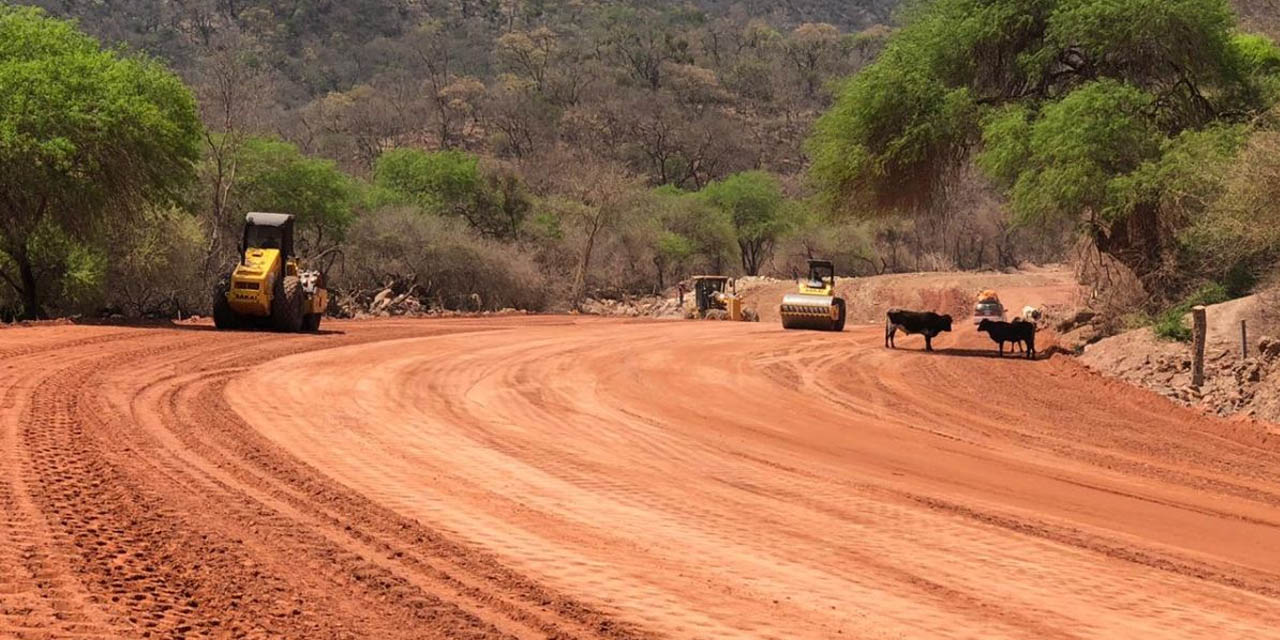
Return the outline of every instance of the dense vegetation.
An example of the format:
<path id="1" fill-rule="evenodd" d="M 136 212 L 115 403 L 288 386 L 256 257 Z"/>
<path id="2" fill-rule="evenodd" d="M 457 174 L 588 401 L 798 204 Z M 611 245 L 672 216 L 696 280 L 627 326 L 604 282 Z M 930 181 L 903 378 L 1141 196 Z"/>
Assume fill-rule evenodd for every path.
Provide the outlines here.
<path id="1" fill-rule="evenodd" d="M 278 210 L 298 213 L 301 251 L 321 260 L 344 299 L 367 298 L 385 287 L 450 309 L 473 304 L 478 293 L 485 307 L 563 308 L 589 296 L 617 296 L 658 290 L 693 272 L 791 275 L 808 255 L 830 256 L 844 273 L 995 267 L 1064 257 L 1072 229 L 1137 274 L 1154 298 L 1175 302 L 1211 281 L 1237 292 L 1271 268 L 1280 246 L 1270 215 L 1280 143 L 1272 118 L 1280 59 L 1270 39 L 1241 31 L 1222 0 L 941 0 L 912 3 L 899 15 L 896 1 L 724 2 L 452 0 L 126 1 L 39 0 L 46 12 L 0 7 L 5 23 L 30 34 L 0 45 L 0 159 L 9 215 L 0 252 L 0 317 L 73 313 L 184 314 L 205 312 L 212 284 L 233 262 L 238 228 L 246 210 Z M 1238 0 L 1245 26 L 1275 33 L 1277 19 L 1264 0 Z M 115 114 L 78 109 L 133 86 Z M 72 84 L 64 64 L 98 65 Z M 71 109 L 25 109 L 41 100 L 73 105 Z"/>
<path id="2" fill-rule="evenodd" d="M 197 99 L 204 128 L 196 175 L 178 207 L 143 206 L 149 225 L 117 221 L 128 239 L 76 237 L 82 265 L 52 255 L 41 272 L 52 295 L 34 306 L 5 289 L 0 298 L 9 315 L 110 312 L 167 314 L 203 311 L 212 281 L 234 259 L 236 228 L 246 211 L 269 209 L 299 213 L 305 253 L 333 258 L 333 282 L 359 297 L 389 286 L 399 293 L 410 289 L 442 306 L 479 292 L 489 307 L 508 299 L 541 306 L 570 303 L 584 296 L 649 292 L 693 271 L 757 272 L 787 270 L 786 253 L 802 253 L 825 233 L 797 200 L 805 196 L 803 140 L 810 125 L 830 102 L 828 84 L 872 59 L 887 35 L 888 6 L 874 2 L 851 3 L 833 12 L 800 3 L 785 11 L 635 2 L 230 2 L 100 2 L 40 2 L 50 14 L 78 18 L 78 25 L 110 45 L 124 44 L 126 60 L 162 60 L 184 79 Z M 439 274 L 448 259 L 460 272 L 493 273 L 492 286 L 519 281 L 529 295 L 463 290 L 488 284 Z M 396 249 L 384 239 L 391 227 L 430 244 Z M 743 205 L 736 190 L 768 190 L 765 207 Z M 845 257 L 872 265 L 866 242 Z M 863 234 L 862 225 L 850 223 L 845 235 Z M 129 257 L 111 254 L 137 245 Z"/>
<path id="3" fill-rule="evenodd" d="M 89 239 L 103 230 L 136 222 L 146 210 L 168 207 L 191 176 L 193 163 L 198 157 L 199 124 L 192 96 L 175 76 L 148 60 L 124 58 L 99 50 L 97 43 L 74 30 L 66 23 L 41 19 L 34 10 L 0 9 L 0 223 L 0 277 L 26 310 L 40 309 L 44 294 L 71 296 L 77 286 L 88 284 L 98 258 Z M 52 282 L 61 289 L 45 291 Z"/>
<path id="4" fill-rule="evenodd" d="M 1210 279 L 1240 291 L 1270 267 L 1280 249 L 1263 220 L 1271 214 L 1257 197 L 1271 186 L 1243 178 L 1278 162 L 1257 152 L 1274 144 L 1274 106 L 1280 96 L 1280 51 L 1267 37 L 1240 32 L 1226 0 L 939 0 L 914 8 L 877 61 L 844 84 L 834 106 L 818 124 L 812 143 L 815 177 L 829 206 L 852 213 L 944 217 L 952 214 L 951 193 L 961 172 L 975 165 L 1002 189 L 1014 223 L 1034 227 L 1074 226 L 1104 255 L 1126 267 L 1157 302 L 1172 299 Z"/>

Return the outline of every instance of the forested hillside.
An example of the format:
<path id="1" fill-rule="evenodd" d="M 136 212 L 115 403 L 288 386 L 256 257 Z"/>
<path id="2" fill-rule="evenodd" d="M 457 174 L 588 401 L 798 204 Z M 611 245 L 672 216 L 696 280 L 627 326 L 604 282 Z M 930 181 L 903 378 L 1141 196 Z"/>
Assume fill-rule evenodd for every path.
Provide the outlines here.
<path id="1" fill-rule="evenodd" d="M 335 280 L 359 296 L 382 288 L 413 289 L 447 307 L 470 298 L 468 287 L 487 288 L 486 305 L 559 306 L 589 295 L 651 292 L 692 271 L 787 272 L 794 260 L 776 256 L 847 247 L 839 258 L 845 271 L 877 267 L 869 233 L 858 222 L 832 232 L 801 200 L 805 196 L 803 144 L 812 123 L 831 102 L 830 84 L 864 66 L 886 41 L 891 7 L 880 0 L 847 3 L 696 5 L 648 2 L 277 2 L 212 0 L 95 2 L 39 2 L 51 16 L 68 16 L 106 45 L 153 56 L 177 71 L 196 96 L 206 128 L 203 157 L 183 215 L 153 212 L 156 229 L 181 228 L 180 238 L 203 238 L 197 246 L 168 249 L 197 258 L 195 268 L 160 269 L 125 298 L 108 281 L 140 278 L 110 271 L 161 259 L 158 255 L 107 255 L 123 241 L 98 249 L 68 245 L 43 257 L 49 314 L 96 307 L 127 313 L 194 311 L 206 305 L 208 285 L 233 259 L 235 229 L 247 209 L 279 209 L 299 213 L 305 249 L 315 254 L 342 245 L 346 259 L 335 266 Z M 489 274 L 493 282 L 459 282 L 442 271 Z M 71 276 L 104 283 L 102 287 L 71 286 Z M 93 255 L 92 267 L 74 263 Z"/>
<path id="2" fill-rule="evenodd" d="M 615 157 L 652 183 L 696 188 L 736 170 L 763 168 L 790 175 L 803 167 L 800 145 L 813 114 L 827 104 L 826 82 L 852 72 L 872 56 L 885 38 L 890 6 L 883 0 L 842 3 L 802 3 L 781 9 L 762 2 L 700 8 L 673 3 L 549 2 L 392 2 L 387 0 L 266 2 L 197 0 L 188 2 L 47 0 L 37 3 L 55 14 L 79 18 L 81 26 L 107 43 L 123 43 L 169 62 L 194 88 L 209 112 L 228 99 L 241 118 L 228 124 L 279 135 L 299 144 L 305 152 L 336 158 L 345 169 L 367 173 L 382 150 L 401 145 L 472 150 L 497 157 L 520 158 L 542 153 L 561 140 Z M 241 95 L 218 95 L 232 73 Z"/>

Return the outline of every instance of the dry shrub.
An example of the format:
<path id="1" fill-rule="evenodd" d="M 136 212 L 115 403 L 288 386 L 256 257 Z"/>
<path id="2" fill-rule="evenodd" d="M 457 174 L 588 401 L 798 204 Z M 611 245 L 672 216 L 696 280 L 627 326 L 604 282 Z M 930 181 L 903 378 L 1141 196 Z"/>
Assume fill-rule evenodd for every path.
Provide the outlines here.
<path id="1" fill-rule="evenodd" d="M 1255 329 L 1250 329 L 1257 335 L 1280 336 L 1280 271 L 1274 271 L 1260 283 L 1257 289 L 1259 321 L 1260 326 Z"/>
<path id="2" fill-rule="evenodd" d="M 344 272 L 334 280 L 335 287 L 363 302 L 387 287 L 397 294 L 410 293 L 417 296 L 422 304 L 444 309 L 472 309 L 475 296 L 479 296 L 481 309 L 494 310 L 512 308 L 539 311 L 547 307 L 549 296 L 546 279 L 530 256 L 515 246 L 481 238 L 458 220 L 421 213 L 411 209 L 390 207 L 377 209 L 361 217 L 349 231 Z"/>
<path id="3" fill-rule="evenodd" d="M 930 251 L 921 255 L 918 263 L 920 271 L 939 272 L 956 270 L 956 265 L 952 257 L 943 253 Z"/>
<path id="4" fill-rule="evenodd" d="M 1098 314 L 1100 328 L 1106 333 L 1112 333 L 1145 323 L 1144 310 L 1150 298 L 1134 272 L 1110 256 L 1099 251 L 1091 241 L 1081 239 L 1075 244 L 1071 263 L 1077 278 L 1084 291 L 1076 306 L 1090 308 Z"/>
<path id="5" fill-rule="evenodd" d="M 1280 3 L 1276 0 L 1234 0 L 1233 6 L 1240 16 L 1245 30 L 1247 31 L 1263 33 L 1275 40 L 1280 40 Z"/>
<path id="6" fill-rule="evenodd" d="M 834 263 L 837 273 L 851 275 L 875 275 L 887 269 L 884 262 L 880 260 L 874 244 L 875 226 L 871 222 L 859 220 L 832 222 L 821 220 L 813 220 L 802 226 L 779 243 L 767 275 L 788 279 L 799 277 L 806 267 L 806 261 L 810 258 L 821 258 L 830 260 Z"/>
<path id="7" fill-rule="evenodd" d="M 1236 294 L 1241 294 L 1258 275 L 1267 273 L 1280 255 L 1280 210 L 1274 205 L 1280 198 L 1280 132 L 1263 130 L 1253 134 L 1225 173 L 1224 192 L 1182 235 L 1181 239 L 1192 261 L 1191 268 L 1200 276 L 1226 285 Z"/>
<path id="8" fill-rule="evenodd" d="M 117 310 L 129 317 L 187 315 L 207 309 L 212 297 L 212 285 L 203 278 L 202 267 L 209 238 L 195 218 L 179 211 L 162 210 L 148 213 L 136 223 L 112 225 L 106 230 L 107 246 L 103 304 L 108 309 Z"/>

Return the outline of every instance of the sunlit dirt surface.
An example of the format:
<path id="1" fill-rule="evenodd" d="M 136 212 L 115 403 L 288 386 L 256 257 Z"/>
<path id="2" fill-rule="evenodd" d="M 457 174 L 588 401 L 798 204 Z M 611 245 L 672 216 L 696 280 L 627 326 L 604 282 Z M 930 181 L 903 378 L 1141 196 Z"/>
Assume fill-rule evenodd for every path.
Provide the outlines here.
<path id="1" fill-rule="evenodd" d="M 216 331 L 201 325 L 158 328 L 51 326 L 0 330 L 0 637 L 582 638 L 1002 638 L 1280 638 L 1280 440 L 1255 424 L 1211 419 L 1086 371 L 1069 359 L 996 359 L 993 344 L 961 321 L 926 354 L 921 337 L 898 338 L 899 350 L 886 350 L 881 326 L 856 326 L 841 334 L 783 331 L 775 324 L 516 317 L 327 323 L 322 336 Z"/>

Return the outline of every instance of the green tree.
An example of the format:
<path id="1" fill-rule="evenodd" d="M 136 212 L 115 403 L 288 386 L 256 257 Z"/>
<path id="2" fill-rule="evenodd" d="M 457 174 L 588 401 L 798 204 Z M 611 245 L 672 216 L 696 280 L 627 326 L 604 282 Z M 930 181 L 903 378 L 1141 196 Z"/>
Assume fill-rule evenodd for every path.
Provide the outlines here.
<path id="1" fill-rule="evenodd" d="M 133 217 L 148 205 L 169 202 L 194 175 L 193 165 L 199 154 L 200 126 L 193 98 L 177 77 L 152 60 L 101 50 L 96 41 L 78 32 L 71 23 L 53 19 L 36 9 L 0 5 L 0 249 L 13 267 L 0 271 L 0 278 L 21 298 L 24 316 L 33 317 L 43 312 L 33 243 L 44 229 L 73 241 L 92 237 L 94 229 L 107 219 Z"/>
<path id="2" fill-rule="evenodd" d="M 265 138 L 250 138 L 239 149 L 237 165 L 238 216 L 248 211 L 262 211 L 292 213 L 296 216 L 302 250 L 314 253 L 324 251 L 342 238 L 355 217 L 355 208 L 360 196 L 360 184 L 341 171 L 332 160 L 304 156 L 293 143 Z M 241 219 L 230 221 L 238 227 Z"/>
<path id="3" fill-rule="evenodd" d="M 813 176 L 829 206 L 843 212 L 941 215 L 955 173 L 977 150 L 979 165 L 1004 185 L 1017 218 L 1025 222 L 1076 220 L 1097 245 L 1147 279 L 1166 271 L 1177 256 L 1177 226 L 1149 181 L 1134 176 L 1160 161 L 1181 133 L 1247 121 L 1275 102 L 1276 48 L 1264 39 L 1234 34 L 1234 18 L 1225 0 L 939 0 L 908 10 L 906 26 L 895 34 L 878 60 L 844 84 L 833 107 L 821 118 L 809 143 Z"/>
<path id="4" fill-rule="evenodd" d="M 733 260 L 737 251 L 735 231 L 729 214 L 696 193 L 685 192 L 670 186 L 654 189 L 644 207 L 654 232 L 650 235 L 659 290 L 666 287 L 666 275 L 678 276 L 695 270 L 718 274 L 724 273 L 726 262 Z"/>
<path id="5" fill-rule="evenodd" d="M 735 174 L 721 181 L 711 183 L 702 190 L 701 195 L 714 206 L 728 215 L 735 231 L 743 269 L 747 275 L 758 275 L 760 269 L 772 254 L 775 244 L 791 227 L 791 208 L 783 195 L 778 180 L 766 172 L 752 171 Z"/>
<path id="6" fill-rule="evenodd" d="M 378 197 L 389 203 L 411 204 L 425 211 L 464 218 L 476 231 L 488 237 L 510 239 L 517 237 L 532 204 L 523 184 L 513 172 L 497 167 L 485 167 L 478 156 L 455 150 L 428 152 L 412 149 L 396 149 L 384 153 L 375 164 L 374 183 Z"/>

